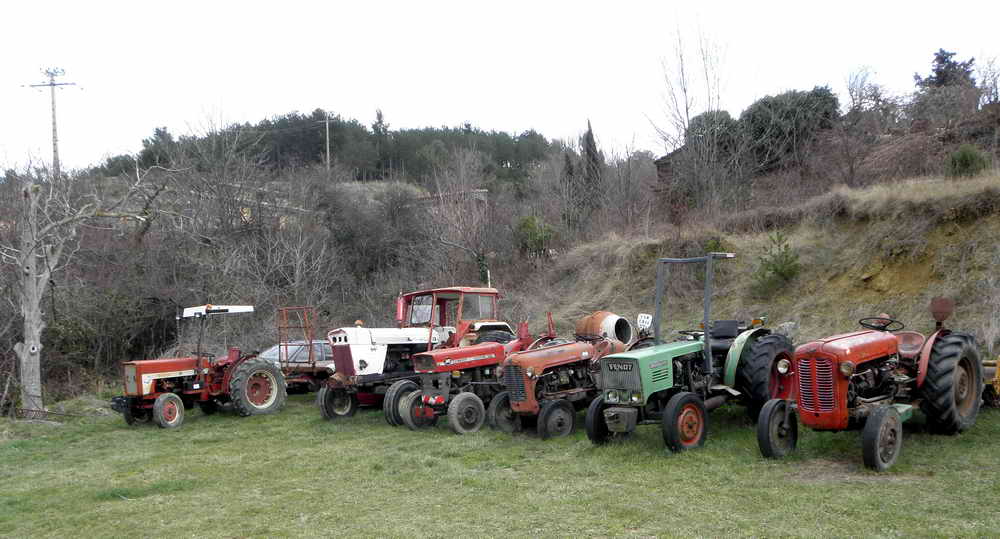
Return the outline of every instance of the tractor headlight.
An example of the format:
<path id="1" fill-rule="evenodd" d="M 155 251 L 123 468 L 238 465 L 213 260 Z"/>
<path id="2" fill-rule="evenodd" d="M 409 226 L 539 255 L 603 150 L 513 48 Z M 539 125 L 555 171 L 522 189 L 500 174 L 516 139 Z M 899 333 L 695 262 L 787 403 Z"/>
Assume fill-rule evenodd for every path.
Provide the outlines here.
<path id="1" fill-rule="evenodd" d="M 630 401 L 633 403 L 637 403 L 641 402 L 642 398 L 642 397 L 641 393 L 635 392 L 637 393 L 632 393 L 630 397 Z"/>
<path id="2" fill-rule="evenodd" d="M 855 365 L 850 362 L 841 362 L 838 368 L 840 372 L 843 376 L 848 377 L 852 376 L 855 371 Z"/>
<path id="3" fill-rule="evenodd" d="M 536 378 L 536 374 L 534 368 L 530 367 L 526 370 L 526 374 L 528 378 L 532 380 Z"/>
<path id="4" fill-rule="evenodd" d="M 608 390 L 605 400 L 609 403 L 617 403 L 618 401 L 618 397 L 617 393 L 613 390 L 609 391 Z"/>
<path id="5" fill-rule="evenodd" d="M 788 373 L 791 367 L 791 362 L 787 359 L 782 359 L 778 360 L 776 368 L 778 373 L 783 375 Z"/>

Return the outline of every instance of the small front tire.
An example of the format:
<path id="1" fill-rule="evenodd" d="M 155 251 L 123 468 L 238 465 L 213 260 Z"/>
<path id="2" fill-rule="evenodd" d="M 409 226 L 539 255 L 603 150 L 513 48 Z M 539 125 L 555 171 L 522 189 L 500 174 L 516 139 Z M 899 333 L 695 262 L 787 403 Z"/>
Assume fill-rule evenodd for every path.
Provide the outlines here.
<path id="1" fill-rule="evenodd" d="M 457 434 L 468 434 L 480 430 L 485 420 L 485 408 L 481 400 L 475 393 L 469 392 L 462 392 L 452 398 L 447 411 L 448 420 L 451 430 Z"/>
<path id="2" fill-rule="evenodd" d="M 512 410 L 510 403 L 510 392 L 504 391 L 494 396 L 489 405 L 487 411 L 487 421 L 492 428 L 511 434 L 522 430 L 522 425 L 521 416 Z"/>
<path id="3" fill-rule="evenodd" d="M 537 428 L 537 432 L 540 438 L 544 440 L 553 437 L 559 437 L 566 436 L 572 433 L 575 427 L 576 414 L 572 405 L 567 401 L 563 399 L 543 401 L 538 417 Z"/>
<path id="4" fill-rule="evenodd" d="M 592 401 L 588 407 L 585 419 L 585 426 L 588 439 L 595 445 L 601 445 L 606 443 L 612 438 L 613 434 L 608 428 L 604 415 L 605 404 L 603 396 L 599 396 Z"/>
<path id="5" fill-rule="evenodd" d="M 708 427 L 706 410 L 702 399 L 693 392 L 682 392 L 671 397 L 664 409 L 662 416 L 662 433 L 665 444 L 672 452 L 678 452 L 703 446 L 707 437 Z"/>
<path id="6" fill-rule="evenodd" d="M 418 389 L 417 384 L 411 380 L 405 379 L 394 382 L 387 390 L 383 402 L 383 410 L 384 416 L 388 424 L 392 426 L 399 426 L 403 425 L 399 405 L 402 399 L 410 393 Z"/>
<path id="7" fill-rule="evenodd" d="M 765 458 L 781 458 L 796 449 L 798 433 L 798 425 L 797 416 L 794 410 L 790 410 L 788 401 L 781 399 L 770 399 L 763 407 L 760 412 L 757 423 L 757 438 L 760 451 Z M 787 423 L 785 422 L 787 412 Z"/>
<path id="8" fill-rule="evenodd" d="M 416 431 L 434 426 L 437 422 L 437 416 L 426 417 L 417 415 L 417 410 L 421 408 L 431 408 L 422 403 L 423 392 L 418 390 L 409 394 L 400 401 L 399 409 L 403 423 L 412 430 Z"/>
<path id="9" fill-rule="evenodd" d="M 157 397 L 154 403 L 153 410 L 153 417 L 157 425 L 162 428 L 177 428 L 183 423 L 185 406 L 181 398 L 177 395 L 173 393 L 164 393 Z"/>
<path id="10" fill-rule="evenodd" d="M 886 405 L 876 408 L 868 417 L 862 432 L 862 439 L 863 457 L 865 466 L 879 472 L 885 471 L 893 465 L 897 460 L 901 450 L 903 432 L 901 420 L 899 414 L 894 407 Z"/>

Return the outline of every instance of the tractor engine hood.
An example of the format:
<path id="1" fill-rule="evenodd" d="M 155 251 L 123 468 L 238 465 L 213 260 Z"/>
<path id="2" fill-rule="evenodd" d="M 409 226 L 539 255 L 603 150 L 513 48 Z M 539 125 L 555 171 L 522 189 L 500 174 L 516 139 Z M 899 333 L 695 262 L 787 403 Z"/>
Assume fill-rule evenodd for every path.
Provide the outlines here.
<path id="1" fill-rule="evenodd" d="M 856 332 L 832 336 L 807 343 L 800 346 L 796 349 L 796 358 L 817 354 L 831 358 L 838 362 L 849 361 L 856 364 L 897 353 L 898 349 L 898 341 L 895 336 L 887 332 L 872 330 L 865 330 Z"/>
<path id="2" fill-rule="evenodd" d="M 444 372 L 498 364 L 503 360 L 506 354 L 504 345 L 490 342 L 477 344 L 458 348 L 448 348 L 421 353 L 413 356 L 414 370 L 421 373 Z"/>
<path id="3" fill-rule="evenodd" d="M 506 363 L 524 368 L 533 367 L 537 372 L 547 368 L 587 360 L 592 363 L 606 355 L 624 351 L 625 345 L 619 341 L 610 339 L 594 342 L 576 342 L 519 352 L 511 355 Z"/>

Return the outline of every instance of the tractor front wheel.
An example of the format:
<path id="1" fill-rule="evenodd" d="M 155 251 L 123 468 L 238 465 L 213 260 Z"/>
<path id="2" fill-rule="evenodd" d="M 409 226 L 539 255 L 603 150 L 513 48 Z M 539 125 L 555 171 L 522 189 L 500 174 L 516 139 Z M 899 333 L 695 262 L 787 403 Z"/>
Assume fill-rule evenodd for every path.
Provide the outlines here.
<path id="1" fill-rule="evenodd" d="M 342 417 L 349 417 L 354 415 L 359 406 L 357 395 L 353 393 L 349 393 L 343 389 L 334 389 L 324 386 L 318 393 L 317 400 L 323 419 L 332 420 Z"/>
<path id="2" fill-rule="evenodd" d="M 231 377 L 228 389 L 234 408 L 240 416 L 246 416 L 273 413 L 280 410 L 284 405 L 287 396 L 285 379 L 279 367 L 273 363 L 262 359 L 249 359 L 237 365 Z"/>
<path id="3" fill-rule="evenodd" d="M 605 405 L 603 396 L 599 396 L 592 401 L 588 407 L 585 419 L 585 426 L 588 439 L 594 444 L 599 445 L 606 443 L 613 438 L 614 434 L 609 429 L 606 422 L 604 414 Z"/>
<path id="4" fill-rule="evenodd" d="M 449 404 L 447 413 L 449 425 L 452 431 L 458 434 L 467 434 L 479 431 L 485 420 L 485 408 L 482 401 L 475 393 L 469 392 L 462 392 L 452 398 Z"/>
<path id="5" fill-rule="evenodd" d="M 794 348 L 788 337 L 778 334 L 769 334 L 753 340 L 748 344 L 748 348 L 739 361 L 736 374 L 737 388 L 747 397 L 747 415 L 755 421 L 759 416 L 761 409 L 770 399 L 778 397 L 779 375 L 777 371 L 777 364 L 780 359 L 792 360 L 794 356 Z"/>
<path id="6" fill-rule="evenodd" d="M 927 368 L 927 373 L 921 388 L 924 399 L 921 405 L 931 430 L 944 434 L 955 434 L 968 428 L 974 424 L 979 411 L 983 390 L 983 367 L 972 336 L 959 333 L 952 333 L 937 338 L 933 344 Z"/>
<path id="7" fill-rule="evenodd" d="M 893 406 L 885 405 L 877 408 L 869 415 L 862 432 L 862 446 L 864 463 L 866 467 L 881 472 L 891 467 L 896 461 L 900 453 L 903 433 L 902 424 L 899 414 Z"/>
<path id="8" fill-rule="evenodd" d="M 414 381 L 406 379 L 394 382 L 387 390 L 383 402 L 383 411 L 386 421 L 392 426 L 399 426 L 403 424 L 399 406 L 402 399 L 410 393 L 417 390 L 418 386 Z"/>
<path id="9" fill-rule="evenodd" d="M 576 412 L 572 405 L 564 399 L 543 401 L 539 414 L 537 425 L 537 433 L 542 440 L 552 437 L 559 437 L 566 436 L 573 432 L 575 425 Z"/>
<path id="10" fill-rule="evenodd" d="M 521 416 L 513 411 L 510 404 L 510 392 L 504 391 L 494 396 L 489 405 L 487 411 L 487 421 L 492 428 L 508 433 L 520 432 L 522 428 Z"/>
<path id="11" fill-rule="evenodd" d="M 757 424 L 757 438 L 760 451 L 765 458 L 781 458 L 795 450 L 797 444 L 798 430 L 797 414 L 789 408 L 789 402 L 783 399 L 771 399 L 764 406 L 760 412 Z"/>
<path id="12" fill-rule="evenodd" d="M 664 408 L 662 416 L 662 433 L 665 444 L 671 451 L 676 452 L 703 446 L 707 435 L 708 427 L 706 410 L 702 399 L 693 392 L 682 392 L 673 396 Z"/>
<path id="13" fill-rule="evenodd" d="M 183 423 L 184 417 L 184 404 L 180 397 L 173 393 L 164 393 L 157 397 L 154 403 L 153 410 L 153 418 L 158 426 L 162 428 L 174 428 L 178 427 Z"/>
<path id="14" fill-rule="evenodd" d="M 422 404 L 423 391 L 417 390 L 405 396 L 400 402 L 399 409 L 403 423 L 412 430 L 419 430 L 434 426 L 437 422 L 437 415 L 432 415 L 428 417 L 419 414 L 419 410 L 425 410 L 429 409 L 433 411 L 432 407 Z"/>

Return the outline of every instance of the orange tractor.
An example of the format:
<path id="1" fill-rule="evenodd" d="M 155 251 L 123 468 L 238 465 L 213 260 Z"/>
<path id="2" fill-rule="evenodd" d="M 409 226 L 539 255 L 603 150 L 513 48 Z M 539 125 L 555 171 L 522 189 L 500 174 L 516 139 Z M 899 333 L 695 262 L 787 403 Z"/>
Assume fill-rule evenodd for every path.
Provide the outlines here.
<path id="1" fill-rule="evenodd" d="M 864 330 L 829 337 L 804 344 L 796 348 L 793 360 L 783 359 L 776 365 L 777 375 L 798 392 L 792 399 L 770 399 L 760 411 L 757 429 L 758 446 L 765 457 L 780 458 L 796 448 L 798 433 L 797 411 L 803 424 L 815 430 L 832 431 L 861 430 L 864 465 L 882 472 L 895 463 L 900 453 L 903 434 L 902 423 L 911 418 L 916 407 L 921 410 L 931 431 L 946 434 L 955 434 L 973 426 L 980 408 L 984 374 L 974 338 L 970 335 L 949 330 L 942 325 L 954 310 L 954 301 L 936 297 L 930 305 L 937 329 L 929 336 L 913 331 L 903 331 L 904 325 L 884 314 L 858 321 Z"/>
<path id="2" fill-rule="evenodd" d="M 122 414 L 127 424 L 152 421 L 162 428 L 177 428 L 183 423 L 185 411 L 197 404 L 205 414 L 213 414 L 223 403 L 231 403 L 235 411 L 242 416 L 270 413 L 280 410 L 286 399 L 286 383 L 281 369 L 274 363 L 250 354 L 242 354 L 238 348 L 230 348 L 224 357 L 218 357 L 200 350 L 206 320 L 216 315 L 253 312 L 253 306 L 221 305 L 204 305 L 184 309 L 178 320 L 193 319 L 199 322 L 198 344 L 194 355 L 174 358 L 124 362 L 123 367 L 124 396 L 113 397 L 111 407 Z"/>

